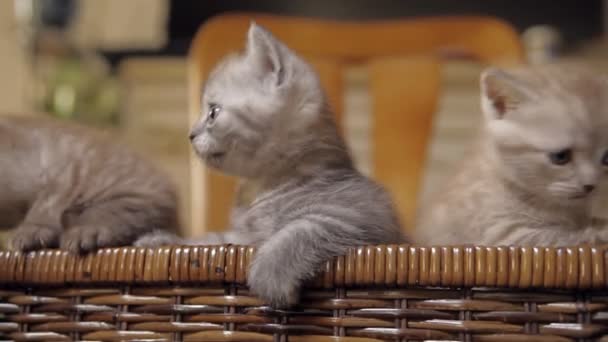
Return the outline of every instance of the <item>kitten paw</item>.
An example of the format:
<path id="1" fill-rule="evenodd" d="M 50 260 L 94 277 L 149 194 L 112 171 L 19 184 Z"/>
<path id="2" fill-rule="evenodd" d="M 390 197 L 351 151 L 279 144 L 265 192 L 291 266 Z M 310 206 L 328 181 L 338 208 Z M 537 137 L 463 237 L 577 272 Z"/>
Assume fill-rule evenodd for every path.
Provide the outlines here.
<path id="1" fill-rule="evenodd" d="M 116 234 L 112 229 L 96 226 L 75 226 L 70 228 L 61 236 L 60 247 L 73 253 L 84 253 L 93 251 L 100 248 L 120 246 L 125 244 L 120 234 Z"/>
<path id="2" fill-rule="evenodd" d="M 175 235 L 164 231 L 159 230 L 152 232 L 148 233 L 142 236 L 135 241 L 133 245 L 137 247 L 155 247 L 171 245 L 177 245 L 183 243 L 182 239 Z"/>
<path id="3" fill-rule="evenodd" d="M 284 309 L 299 303 L 299 282 L 295 279 L 291 279 L 284 270 L 277 269 L 272 266 L 262 262 L 254 262 L 249 270 L 248 283 L 250 290 L 266 303 L 272 307 L 278 309 Z"/>
<path id="4" fill-rule="evenodd" d="M 57 247 L 59 237 L 61 230 L 53 227 L 33 224 L 23 223 L 14 231 L 10 243 L 11 248 L 15 250 L 26 251 Z"/>

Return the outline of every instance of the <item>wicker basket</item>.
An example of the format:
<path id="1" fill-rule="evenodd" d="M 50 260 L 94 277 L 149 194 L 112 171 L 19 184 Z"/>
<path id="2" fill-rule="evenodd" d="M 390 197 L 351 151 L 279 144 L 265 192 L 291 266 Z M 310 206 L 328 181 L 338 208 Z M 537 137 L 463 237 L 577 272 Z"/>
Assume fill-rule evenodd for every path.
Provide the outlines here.
<path id="1" fill-rule="evenodd" d="M 58 341 L 81 340 L 110 341 L 312 341 L 353 342 L 438 340 L 474 341 L 585 341 L 608 340 L 608 316 L 608 255 L 603 247 L 584 246 L 571 248 L 470 247 L 418 247 L 390 245 L 361 247 L 326 264 L 318 278 L 309 284 L 303 293 L 301 305 L 289 311 L 271 310 L 249 293 L 245 287 L 247 266 L 253 252 L 253 248 L 234 246 L 197 247 L 171 247 L 155 249 L 122 248 L 106 249 L 88 256 L 75 256 L 62 251 L 53 250 L 28 253 L 0 252 L 0 289 L 2 319 L 0 331 L 4 338 L 21 341 Z"/>

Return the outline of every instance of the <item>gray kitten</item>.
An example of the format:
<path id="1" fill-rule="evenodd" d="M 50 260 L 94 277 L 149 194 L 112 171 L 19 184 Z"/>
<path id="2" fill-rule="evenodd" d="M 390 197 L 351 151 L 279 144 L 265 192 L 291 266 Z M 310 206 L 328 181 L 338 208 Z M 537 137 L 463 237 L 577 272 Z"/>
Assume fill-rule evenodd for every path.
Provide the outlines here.
<path id="1" fill-rule="evenodd" d="M 606 77 L 582 66 L 559 64 L 540 67 L 524 67 L 502 70 L 490 68 L 481 75 L 481 101 L 484 118 L 481 134 L 474 152 L 468 155 L 461 168 L 428 204 L 421 217 L 417 231 L 419 241 L 429 244 L 452 244 L 475 243 L 490 245 L 525 245 L 550 246 L 608 242 L 608 227 L 591 220 L 591 201 L 596 188 L 604 177 L 608 166 L 608 86 Z"/>
<path id="2" fill-rule="evenodd" d="M 236 205 L 232 213 L 230 230 L 223 234 L 211 234 L 198 240 L 188 240 L 187 244 L 241 244 L 258 246 L 257 251 L 251 266 L 248 282 L 251 289 L 271 306 L 282 307 L 296 303 L 301 282 L 313 276 L 320 265 L 331 257 L 343 254 L 351 247 L 368 244 L 397 243 L 404 240 L 390 197 L 384 189 L 357 171 L 338 132 L 316 74 L 310 66 L 268 32 L 253 23 L 248 32 L 246 53 L 239 55 L 231 55 L 221 62 L 211 74 L 205 87 L 202 102 L 205 113 L 192 129 L 191 140 L 198 155 L 209 166 L 243 179 L 261 189 L 250 204 Z M 155 245 L 175 241 L 160 234 L 146 236 L 139 243 L 143 245 Z"/>
<path id="3" fill-rule="evenodd" d="M 154 229 L 177 229 L 177 201 L 174 187 L 167 178 L 150 164 L 138 158 L 123 147 L 110 143 L 91 130 L 75 125 L 39 117 L 19 117 L 1 116 L 0 121 L 0 228 L 17 227 L 11 242 L 12 248 L 22 250 L 60 247 L 75 252 L 91 251 L 97 248 L 129 244 L 144 233 Z"/>

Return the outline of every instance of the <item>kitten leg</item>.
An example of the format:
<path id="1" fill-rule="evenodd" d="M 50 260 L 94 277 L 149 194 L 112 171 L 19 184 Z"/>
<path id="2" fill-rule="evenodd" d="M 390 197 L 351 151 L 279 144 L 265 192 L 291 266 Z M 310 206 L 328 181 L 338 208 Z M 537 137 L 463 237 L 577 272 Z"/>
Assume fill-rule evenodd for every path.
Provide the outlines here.
<path id="1" fill-rule="evenodd" d="M 71 218 L 68 229 L 61 238 L 61 248 L 76 252 L 86 252 L 105 247 L 130 245 L 140 236 L 156 229 L 174 229 L 177 225 L 177 221 L 175 208 L 155 204 L 149 196 L 125 196 L 89 206 L 78 216 Z"/>
<path id="2" fill-rule="evenodd" d="M 48 185 L 39 192 L 36 199 L 31 205 L 26 214 L 22 222 L 16 229 L 12 236 L 10 244 L 13 249 L 25 251 L 46 248 L 54 248 L 58 246 L 60 236 L 63 229 L 63 214 L 67 208 L 69 208 L 75 197 L 75 191 L 68 187 L 61 187 L 54 185 Z"/>
<path id="3" fill-rule="evenodd" d="M 302 281 L 312 278 L 321 264 L 332 257 L 344 254 L 351 247 L 363 243 L 355 238 L 355 228 L 337 221 L 330 225 L 326 222 L 320 223 L 316 220 L 301 219 L 292 222 L 259 247 L 256 252 L 250 268 L 248 283 L 251 290 L 272 307 L 280 308 L 291 306 L 299 301 L 299 291 Z"/>
<path id="4" fill-rule="evenodd" d="M 54 248 L 58 246 L 59 237 L 61 233 L 61 229 L 50 225 L 42 225 L 26 222 L 20 224 L 12 235 L 10 242 L 10 248 L 15 250 L 26 251 L 48 248 Z"/>

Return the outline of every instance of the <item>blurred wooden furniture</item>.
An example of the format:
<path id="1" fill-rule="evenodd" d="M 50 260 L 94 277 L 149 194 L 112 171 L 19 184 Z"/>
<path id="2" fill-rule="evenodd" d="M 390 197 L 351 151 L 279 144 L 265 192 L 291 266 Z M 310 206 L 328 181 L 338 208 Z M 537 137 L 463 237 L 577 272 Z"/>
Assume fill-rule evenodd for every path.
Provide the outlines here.
<path id="1" fill-rule="evenodd" d="M 343 113 L 343 92 L 342 71 L 345 66 L 356 63 L 368 63 L 373 104 L 372 124 L 373 176 L 390 190 L 407 229 L 411 229 L 416 207 L 416 201 L 426 156 L 426 146 L 432 130 L 433 117 L 441 84 L 440 57 L 469 57 L 488 64 L 510 64 L 523 62 L 523 50 L 514 28 L 501 21 L 485 17 L 443 17 L 396 21 L 345 22 L 252 14 L 229 14 L 212 18 L 201 27 L 192 44 L 189 59 L 189 112 L 192 123 L 200 116 L 200 96 L 206 77 L 218 60 L 228 53 L 243 48 L 247 29 L 252 19 L 267 28 L 316 67 L 334 110 L 339 124 Z M 191 160 L 192 207 L 191 234 L 198 235 L 208 231 L 222 230 L 227 226 L 228 214 L 234 198 L 234 180 L 206 168 L 193 154 Z"/>
<path id="2" fill-rule="evenodd" d="M 606 341 L 608 337 L 608 273 L 606 248 L 598 246 L 576 246 L 564 248 L 455 246 L 447 247 L 418 247 L 403 245 L 359 247 L 342 256 L 329 261 L 320 268 L 321 274 L 302 291 L 300 307 L 290 310 L 272 310 L 246 289 L 247 266 L 254 252 L 252 248 L 240 246 L 200 246 L 147 249 L 129 247 L 105 249 L 84 257 L 57 250 L 23 253 L 0 251 L 0 339 L 18 341 L 231 341 L 367 342 L 432 340 L 513 342 L 518 341 Z"/>

